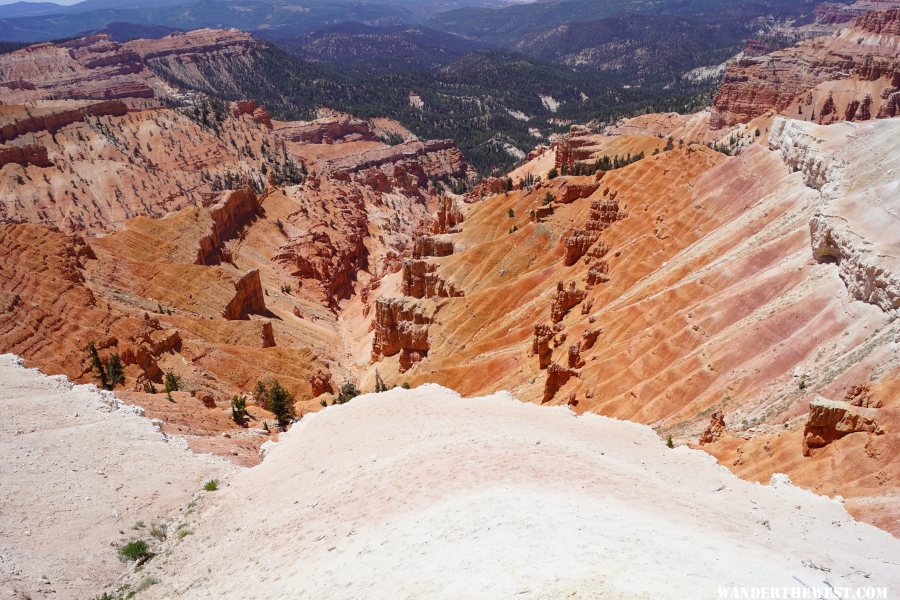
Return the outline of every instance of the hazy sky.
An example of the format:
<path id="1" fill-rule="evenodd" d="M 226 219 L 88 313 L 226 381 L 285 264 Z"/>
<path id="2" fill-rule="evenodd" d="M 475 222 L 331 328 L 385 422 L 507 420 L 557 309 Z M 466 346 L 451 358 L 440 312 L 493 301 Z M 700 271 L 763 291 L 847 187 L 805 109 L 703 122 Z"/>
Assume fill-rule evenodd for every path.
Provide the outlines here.
<path id="1" fill-rule="evenodd" d="M 81 0 L 52 0 L 54 3 L 64 5 L 70 5 L 75 4 Z M 20 0 L 0 0 L 0 5 L 9 4 L 14 3 Z M 33 0 L 36 1 L 43 1 L 41 0 Z"/>

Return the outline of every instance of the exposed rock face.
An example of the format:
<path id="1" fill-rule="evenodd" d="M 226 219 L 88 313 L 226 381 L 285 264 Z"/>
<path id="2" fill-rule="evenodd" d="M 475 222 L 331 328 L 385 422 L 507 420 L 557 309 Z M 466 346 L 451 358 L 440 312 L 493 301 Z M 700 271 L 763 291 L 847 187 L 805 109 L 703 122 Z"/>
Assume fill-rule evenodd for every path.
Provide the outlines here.
<path id="1" fill-rule="evenodd" d="M 223 312 L 223 318 L 231 320 L 246 319 L 251 314 L 264 314 L 266 307 L 258 270 L 252 270 L 240 278 L 235 284 L 235 295 L 228 303 Z"/>
<path id="2" fill-rule="evenodd" d="M 312 389 L 312 393 L 314 396 L 318 396 L 324 393 L 334 393 L 331 375 L 329 372 L 320 370 L 313 374 L 310 374 L 307 378 Z"/>
<path id="3" fill-rule="evenodd" d="M 546 370 L 546 377 L 542 401 L 544 403 L 551 401 L 559 390 L 568 382 L 571 377 L 578 375 L 578 372 L 572 369 L 563 367 L 555 363 L 551 363 Z"/>
<path id="4" fill-rule="evenodd" d="M 579 344 L 574 344 L 568 347 L 567 363 L 569 368 L 577 369 L 584 366 L 585 362 L 580 353 L 581 349 Z"/>
<path id="5" fill-rule="evenodd" d="M 419 237 L 415 240 L 413 248 L 413 258 L 450 256 L 454 251 L 453 241 L 449 237 L 434 235 L 427 235 Z"/>
<path id="6" fill-rule="evenodd" d="M 0 147 L 0 168 L 8 164 L 14 163 L 23 166 L 32 165 L 40 167 L 48 167 L 52 165 L 45 147 L 29 145 L 30 146 L 8 146 Z"/>
<path id="7" fill-rule="evenodd" d="M 324 170 L 340 181 L 348 181 L 352 179 L 364 182 L 371 187 L 380 191 L 388 191 L 396 187 L 408 192 L 426 187 L 432 177 L 444 178 L 451 175 L 461 177 L 468 177 L 469 169 L 456 145 L 450 140 L 439 140 L 429 141 L 409 140 L 397 145 L 372 149 L 358 154 L 332 159 L 325 165 Z"/>
<path id="8" fill-rule="evenodd" d="M 810 404 L 809 417 L 804 429 L 803 442 L 803 456 L 809 456 L 814 449 L 823 447 L 851 433 L 863 432 L 873 434 L 884 434 L 877 421 L 878 409 L 855 406 L 848 402 L 828 399 L 818 395 Z"/>
<path id="9" fill-rule="evenodd" d="M 113 116 L 124 116 L 127 112 L 127 107 L 124 103 L 116 101 L 105 101 L 101 102 L 84 103 L 81 107 L 69 108 L 65 105 L 29 108 L 18 106 L 0 106 L 0 143 L 6 143 L 24 134 L 43 132 L 54 133 L 67 126 L 85 121 L 88 117 Z"/>
<path id="10" fill-rule="evenodd" d="M 604 192 L 604 197 L 609 196 L 605 199 L 592 200 L 589 219 L 582 229 L 573 230 L 564 240 L 565 250 L 564 263 L 567 267 L 573 265 L 591 250 L 586 263 L 591 264 L 596 263 L 595 273 L 590 282 L 592 286 L 600 280 L 599 275 L 608 272 L 606 265 L 601 260 L 608 250 L 605 244 L 594 245 L 601 236 L 602 232 L 614 223 L 627 217 L 627 213 L 621 210 L 615 194 L 609 195 L 608 187 Z"/>
<path id="11" fill-rule="evenodd" d="M 454 198 L 448 195 L 445 195 L 440 198 L 437 212 L 432 230 L 436 234 L 443 234 L 452 232 L 459 224 L 463 222 L 464 216 L 461 210 L 457 205 Z"/>
<path id="12" fill-rule="evenodd" d="M 159 372 L 156 363 L 160 356 L 178 345 L 177 332 L 164 332 L 158 320 L 131 317 L 110 311 L 87 286 L 82 271 L 86 262 L 94 259 L 92 249 L 78 236 L 67 236 L 38 225 L 22 224 L 0 224 L 0 277 L 5 282 L 0 294 L 0 336 L 4 341 L 4 348 L 20 355 L 30 362 L 37 361 L 46 370 L 78 379 L 91 371 L 84 348 L 93 340 L 101 352 L 118 351 L 126 367 L 136 363 L 144 376 L 152 376 Z"/>
<path id="13" fill-rule="evenodd" d="M 698 443 L 701 445 L 712 443 L 719 439 L 725 431 L 725 427 L 724 414 L 720 411 L 716 411 L 712 413 L 709 424 L 699 438 Z"/>
<path id="14" fill-rule="evenodd" d="M 131 108 L 161 107 L 165 100 L 182 98 L 181 93 L 153 72 L 163 73 L 167 81 L 185 83 L 200 89 L 219 89 L 228 87 L 228 72 L 251 67 L 251 57 L 258 49 L 258 44 L 249 34 L 234 30 L 200 29 L 185 33 L 175 33 L 156 40 L 142 39 L 120 44 L 104 33 L 55 44 L 47 43 L 35 45 L 0 56 L 0 87 L 4 88 L 4 101 L 13 104 L 53 98 L 84 98 L 102 100 L 121 100 Z M 213 86 L 208 79 L 213 73 L 218 78 Z M 231 69 L 221 69 L 222 64 L 228 64 Z M 264 122 L 264 116 L 261 112 L 258 116 Z"/>
<path id="15" fill-rule="evenodd" d="M 209 235 L 200 240 L 200 246 L 197 257 L 196 264 L 213 264 L 222 260 L 222 253 L 225 241 L 232 238 L 253 218 L 258 214 L 260 206 L 257 198 L 251 187 L 237 190 L 227 191 L 212 197 L 212 203 L 208 208 L 208 214 L 212 221 L 213 228 Z"/>
<path id="16" fill-rule="evenodd" d="M 399 299 L 379 298 L 376 302 L 376 308 L 374 324 L 375 335 L 372 348 L 372 356 L 373 360 L 402 353 L 400 358 L 401 372 L 405 371 L 427 355 L 430 348 L 428 338 L 428 328 L 432 321 L 431 317 L 421 309 L 415 301 L 408 299 Z"/>
<path id="17" fill-rule="evenodd" d="M 368 261 L 368 251 L 364 243 L 368 228 L 364 198 L 358 193 L 352 193 L 339 199 L 340 204 L 347 207 L 336 216 L 340 223 L 335 222 L 336 227 L 329 227 L 322 224 L 292 239 L 281 248 L 275 259 L 290 268 L 293 276 L 303 279 L 313 279 L 320 282 L 327 297 L 331 299 L 332 304 L 351 295 L 357 270 L 366 268 Z"/>
<path id="18" fill-rule="evenodd" d="M 4 96 L 8 104 L 50 98 L 78 97 L 103 100 L 122 99 L 132 106 L 143 106 L 156 97 L 155 87 L 161 88 L 161 82 L 145 68 L 139 55 L 126 46 L 115 42 L 107 35 L 95 35 L 59 44 L 40 44 L 0 56 L 1 83 L 9 90 Z"/>
<path id="19" fill-rule="evenodd" d="M 347 115 L 340 115 L 307 122 L 278 123 L 277 132 L 280 137 L 289 141 L 317 144 L 332 144 L 339 141 L 358 141 L 362 140 L 375 141 L 376 135 L 367 121 Z"/>
<path id="20" fill-rule="evenodd" d="M 551 304 L 551 321 L 554 323 L 559 323 L 571 309 L 581 303 L 587 295 L 586 291 L 577 289 L 575 281 L 570 281 L 568 286 L 565 286 L 563 282 L 558 282 L 556 291 Z"/>
<path id="21" fill-rule="evenodd" d="M 590 328 L 584 331 L 582 335 L 581 349 L 582 351 L 590 349 L 593 347 L 602 331 L 601 329 Z"/>
<path id="22" fill-rule="evenodd" d="M 463 295 L 462 291 L 458 290 L 453 284 L 442 279 L 436 271 L 437 266 L 422 259 L 405 260 L 402 269 L 402 293 L 406 296 L 417 298 L 434 297 L 458 297 Z"/>
<path id="23" fill-rule="evenodd" d="M 535 324 L 531 353 L 538 356 L 539 360 L 539 369 L 545 369 L 550 365 L 552 357 L 552 351 L 550 344 L 554 337 L 556 332 L 552 326 L 545 324 Z"/>
<path id="24" fill-rule="evenodd" d="M 873 189 L 855 192 L 846 172 L 848 160 L 859 156 L 859 150 L 852 145 L 852 140 L 863 130 L 883 129 L 885 134 L 879 150 L 873 152 L 872 160 L 877 160 L 881 153 L 896 151 L 900 146 L 888 133 L 895 129 L 893 121 L 880 126 L 870 123 L 858 125 L 838 124 L 826 127 L 778 118 L 773 122 L 769 145 L 778 151 L 792 170 L 802 172 L 806 185 L 821 191 L 824 202 L 809 221 L 813 256 L 820 262 L 836 263 L 847 288 L 855 298 L 878 306 L 887 311 L 900 307 L 900 254 L 897 250 L 895 233 L 900 225 L 900 200 L 894 190 L 897 184 L 898 175 L 889 176 L 893 183 Z M 874 163 L 866 178 L 885 177 Z"/>
<path id="25" fill-rule="evenodd" d="M 269 129 L 273 129 L 273 124 L 269 112 L 265 107 L 259 106 L 257 102 L 252 100 L 233 102 L 232 109 L 232 115 L 236 118 L 246 115 L 253 119 L 253 120 Z"/>
<path id="26" fill-rule="evenodd" d="M 849 27 L 836 36 L 825 36 L 803 41 L 797 46 L 758 57 L 746 56 L 729 67 L 714 101 L 713 127 L 745 123 L 770 111 L 802 119 L 815 119 L 827 123 L 842 118 L 865 120 L 880 112 L 890 93 L 898 91 L 895 75 L 900 69 L 900 58 L 897 53 L 900 8 L 877 11 L 868 11 L 858 17 L 853 27 Z"/>
<path id="27" fill-rule="evenodd" d="M 262 166 L 272 169 L 284 163 L 284 143 L 265 128 L 250 119 L 227 116 L 216 133 L 170 109 L 128 111 L 122 102 L 42 101 L 32 106 L 0 106 L 0 123 L 5 135 L 14 136 L 3 151 L 14 177 L 0 179 L 0 195 L 12 199 L 0 205 L 0 218 L 13 221 L 40 222 L 71 232 L 99 233 L 119 229 L 127 220 L 137 216 L 160 216 L 193 205 L 208 204 L 211 193 L 250 179 L 263 182 Z M 272 152 L 260 162 L 231 145 L 230 139 L 248 139 L 250 152 L 258 158 L 266 147 Z M 16 183 L 20 177 L 27 185 Z"/>

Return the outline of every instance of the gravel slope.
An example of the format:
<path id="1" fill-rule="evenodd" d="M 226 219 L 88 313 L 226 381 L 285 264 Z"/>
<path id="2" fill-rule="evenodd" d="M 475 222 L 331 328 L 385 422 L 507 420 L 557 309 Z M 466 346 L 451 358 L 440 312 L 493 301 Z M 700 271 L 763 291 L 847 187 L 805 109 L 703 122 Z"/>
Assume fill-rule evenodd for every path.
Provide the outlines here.
<path id="1" fill-rule="evenodd" d="M 303 419 L 271 450 L 262 464 L 234 475 L 225 488 L 202 499 L 191 532 L 147 568 L 161 582 L 144 593 L 151 598 L 316 598 L 716 598 L 720 586 L 875 585 L 900 591 L 900 541 L 874 527 L 854 521 L 837 502 L 783 483 L 767 486 L 742 482 L 704 453 L 683 448 L 667 449 L 650 428 L 591 415 L 576 417 L 567 410 L 519 403 L 503 392 L 486 398 L 464 399 L 437 385 L 364 396 Z"/>
<path id="2" fill-rule="evenodd" d="M 228 466 L 221 460 L 191 453 L 181 438 L 167 438 L 134 408 L 119 405 L 111 394 L 99 392 L 93 385 L 73 385 L 63 377 L 49 377 L 22 367 L 15 355 L 0 355 L 0 513 L 0 598 L 86 599 L 96 596 L 102 588 L 117 580 L 125 568 L 112 544 L 139 539 L 151 540 L 146 529 L 189 501 L 207 479 L 219 476 Z M 146 526 L 133 528 L 139 520 Z"/>

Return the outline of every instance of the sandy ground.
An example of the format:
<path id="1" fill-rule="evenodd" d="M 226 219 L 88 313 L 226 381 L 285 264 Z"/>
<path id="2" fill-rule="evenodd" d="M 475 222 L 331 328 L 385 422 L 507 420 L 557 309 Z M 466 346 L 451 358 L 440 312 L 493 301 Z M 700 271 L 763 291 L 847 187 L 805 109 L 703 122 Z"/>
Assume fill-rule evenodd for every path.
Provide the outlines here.
<path id="1" fill-rule="evenodd" d="M 669 450 L 648 427 L 592 415 L 577 417 L 563 407 L 550 408 L 517 402 L 506 393 L 468 400 L 434 384 L 362 397 L 304 418 L 270 450 L 262 465 L 237 473 L 220 492 L 203 497 L 187 537 L 176 541 L 148 566 L 148 574 L 160 580 L 140 597 L 205 599 L 344 598 L 716 598 L 720 586 L 884 586 L 900 592 L 900 541 L 885 532 L 853 520 L 837 502 L 784 483 L 766 486 L 741 481 L 706 454 L 683 447 Z"/>
<path id="2" fill-rule="evenodd" d="M 118 559 L 116 545 L 135 539 L 151 540 L 146 529 L 189 501 L 209 478 L 221 477 L 227 463 L 212 457 L 192 454 L 181 438 L 166 438 L 152 422 L 130 407 L 118 407 L 111 394 L 98 392 L 94 385 L 73 385 L 62 377 L 49 377 L 21 366 L 14 355 L 0 355 L 0 460 L 0 598 L 45 598 L 86 600 L 95 596 L 111 582 L 117 580 L 127 566 Z"/>

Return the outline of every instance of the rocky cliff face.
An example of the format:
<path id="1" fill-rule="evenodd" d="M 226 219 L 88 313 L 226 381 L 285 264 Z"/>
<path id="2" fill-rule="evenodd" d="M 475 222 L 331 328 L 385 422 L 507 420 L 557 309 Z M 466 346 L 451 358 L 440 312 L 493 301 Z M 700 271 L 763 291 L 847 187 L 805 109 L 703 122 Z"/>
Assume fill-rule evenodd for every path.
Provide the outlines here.
<path id="1" fill-rule="evenodd" d="M 400 353 L 400 371 L 404 372 L 427 356 L 429 350 L 428 329 L 433 320 L 431 315 L 419 303 L 406 299 L 397 299 L 379 298 L 376 303 L 374 326 L 375 335 L 372 347 L 372 360 L 393 356 Z"/>
<path id="2" fill-rule="evenodd" d="M 860 125 L 840 124 L 827 128 L 801 122 L 775 119 L 768 143 L 772 149 L 780 152 L 786 164 L 792 169 L 801 173 L 805 184 L 821 192 L 823 201 L 809 220 L 809 226 L 813 256 L 819 262 L 836 264 L 843 280 L 853 297 L 878 306 L 883 310 L 890 311 L 900 307 L 900 258 L 894 233 L 900 225 L 897 214 L 900 209 L 900 202 L 894 192 L 900 177 L 881 163 L 900 148 L 891 136 L 895 127 L 893 121 Z M 869 137 L 878 147 L 867 147 L 856 142 L 860 134 Z M 875 181 L 881 183 L 876 188 L 864 184 Z"/>
<path id="3" fill-rule="evenodd" d="M 870 10 L 860 15 L 853 24 L 834 36 L 824 36 L 804 41 L 794 47 L 761 56 L 746 56 L 729 67 L 715 98 L 712 124 L 715 128 L 747 122 L 770 112 L 783 114 L 798 119 L 829 123 L 842 119 L 853 120 L 866 120 L 877 114 L 884 117 L 897 114 L 892 94 L 898 91 L 900 64 L 897 51 L 900 7 L 885 10 Z"/>

